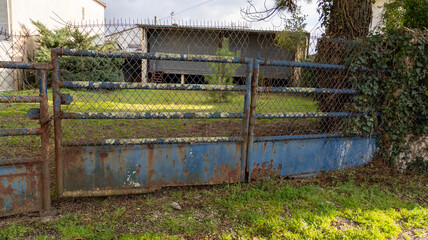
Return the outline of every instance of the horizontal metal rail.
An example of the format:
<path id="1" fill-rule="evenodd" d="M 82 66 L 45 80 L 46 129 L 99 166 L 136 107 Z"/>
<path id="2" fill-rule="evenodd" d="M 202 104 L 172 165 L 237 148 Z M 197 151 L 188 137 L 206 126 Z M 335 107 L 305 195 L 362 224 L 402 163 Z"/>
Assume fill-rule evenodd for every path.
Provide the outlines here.
<path id="1" fill-rule="evenodd" d="M 337 112 L 289 112 L 287 113 L 256 113 L 256 118 L 259 119 L 269 119 L 290 118 L 317 118 L 336 117 L 354 117 L 363 116 L 367 114 L 361 113 Z"/>
<path id="2" fill-rule="evenodd" d="M 41 129 L 39 128 L 24 128 L 20 129 L 0 129 L 0 137 L 9 136 L 17 136 L 34 135 L 40 135 L 41 133 Z"/>
<path id="3" fill-rule="evenodd" d="M 180 61 L 203 62 L 231 63 L 247 63 L 251 61 L 251 58 L 233 57 L 222 56 L 208 55 L 184 54 L 162 53 L 108 53 L 104 53 L 93 51 L 81 50 L 77 50 L 57 48 L 55 50 L 58 55 L 72 56 L 87 57 L 110 58 L 140 59 L 159 60 Z"/>
<path id="4" fill-rule="evenodd" d="M 104 112 L 100 113 L 94 112 L 80 112 L 70 113 L 66 112 L 61 114 L 60 118 L 63 119 L 198 119 L 231 118 L 243 118 L 244 114 L 242 113 L 216 112 L 197 112 L 193 113 L 171 112 Z"/>
<path id="5" fill-rule="evenodd" d="M 0 68 L 15 69 L 27 69 L 42 70 L 46 70 L 53 69 L 53 67 L 51 64 L 43 63 L 37 63 L 33 62 L 29 63 L 21 62 L 3 61 L 0 61 Z"/>
<path id="6" fill-rule="evenodd" d="M 41 99 L 39 96 L 0 96 L 0 103 L 39 103 Z"/>
<path id="7" fill-rule="evenodd" d="M 112 82 L 108 82 L 70 81 L 61 82 L 60 87 L 64 88 L 81 89 L 107 89 L 111 90 L 116 89 L 141 89 L 164 90 L 183 90 L 206 91 L 246 91 L 248 86 L 240 85 L 217 85 L 195 84 L 171 84 L 141 83 L 126 83 Z"/>
<path id="8" fill-rule="evenodd" d="M 311 88 L 291 87 L 258 87 L 258 92 L 261 93 L 306 93 L 311 94 L 315 93 L 330 94 L 357 94 L 359 90 L 353 89 L 339 89 L 319 88 Z"/>
<path id="9" fill-rule="evenodd" d="M 90 141 L 86 142 L 78 141 L 64 141 L 62 146 L 100 146 L 123 145 L 131 145 L 154 144 L 183 144 L 206 143 L 231 142 L 242 142 L 244 138 L 240 137 L 185 137 L 181 138 L 157 138 L 135 139 L 108 139 L 100 141 Z"/>
<path id="10" fill-rule="evenodd" d="M 318 63 L 298 62 L 290 61 L 278 60 L 274 60 L 262 59 L 260 60 L 259 61 L 261 66 L 275 66 L 294 67 L 309 68 L 330 69 L 341 70 L 345 70 L 349 67 L 343 65 L 327 64 Z"/>
<path id="11" fill-rule="evenodd" d="M 0 166 L 10 166 L 17 165 L 28 164 L 41 163 L 43 162 L 41 158 L 33 158 L 31 159 L 0 159 Z"/>
<path id="12" fill-rule="evenodd" d="M 308 134 L 306 135 L 291 135 L 279 136 L 259 137 L 255 137 L 254 140 L 256 142 L 278 141 L 296 140 L 313 139 L 337 138 L 361 137 L 370 137 L 377 136 L 377 134 L 373 134 L 373 136 L 362 135 L 358 134 Z"/>

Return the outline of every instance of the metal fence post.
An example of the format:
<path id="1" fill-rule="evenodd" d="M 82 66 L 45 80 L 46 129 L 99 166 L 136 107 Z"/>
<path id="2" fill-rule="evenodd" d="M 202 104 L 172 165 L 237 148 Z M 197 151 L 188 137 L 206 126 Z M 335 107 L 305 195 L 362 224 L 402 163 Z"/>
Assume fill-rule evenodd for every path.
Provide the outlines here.
<path id="1" fill-rule="evenodd" d="M 40 119 L 39 119 L 41 127 L 41 138 L 42 150 L 41 154 L 42 158 L 42 175 L 43 197 L 43 211 L 40 215 L 50 215 L 51 206 L 50 187 L 50 182 L 49 159 L 49 124 L 50 126 L 48 107 L 47 82 L 47 70 L 39 70 L 39 85 L 40 107 Z"/>
<path id="2" fill-rule="evenodd" d="M 259 75 L 260 63 L 258 59 L 254 59 L 254 66 L 252 78 L 251 83 L 251 96 L 250 107 L 249 126 L 248 143 L 247 147 L 246 174 L 246 178 L 249 183 L 251 180 L 251 178 L 249 170 L 250 162 L 249 162 L 251 158 L 252 152 L 254 133 L 256 117 L 257 96 L 258 90 L 258 81 Z"/>
<path id="3" fill-rule="evenodd" d="M 247 89 L 245 93 L 244 103 L 244 107 L 243 130 L 243 142 L 241 156 L 241 165 L 242 169 L 241 176 L 241 181 L 246 181 L 247 175 L 247 152 L 249 141 L 248 143 L 249 133 L 250 113 L 251 91 L 251 86 L 253 75 L 253 70 L 254 64 L 253 60 L 250 60 L 247 64 L 246 88 Z"/>
<path id="4" fill-rule="evenodd" d="M 59 58 L 56 49 L 51 49 L 51 59 L 53 68 L 52 75 L 52 86 L 53 96 L 54 118 L 54 131 L 55 153 L 56 177 L 57 189 L 57 193 L 60 197 L 63 193 L 63 168 L 62 155 L 61 157 L 62 151 L 62 131 L 60 114 L 61 112 L 61 107 L 60 84 Z"/>

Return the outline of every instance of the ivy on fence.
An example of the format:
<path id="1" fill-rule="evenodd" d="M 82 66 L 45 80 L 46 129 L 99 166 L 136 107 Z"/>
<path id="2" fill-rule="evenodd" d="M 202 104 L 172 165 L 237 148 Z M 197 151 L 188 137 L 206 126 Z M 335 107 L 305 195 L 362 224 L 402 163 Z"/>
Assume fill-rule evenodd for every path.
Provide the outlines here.
<path id="1" fill-rule="evenodd" d="M 389 30 L 385 33 L 371 36 L 364 40 L 355 42 L 350 48 L 351 55 L 346 59 L 346 63 L 350 68 L 351 75 L 358 84 L 358 89 L 361 94 L 355 97 L 351 107 L 354 112 L 369 113 L 366 116 L 354 119 L 350 130 L 364 134 L 380 133 L 379 142 L 381 156 L 389 163 L 393 165 L 404 158 L 409 158 L 409 143 L 424 136 L 428 133 L 428 127 L 426 119 L 428 112 L 428 30 L 413 30 L 405 28 Z M 423 165 L 428 159 L 421 160 L 421 156 L 416 157 Z M 369 71 L 360 70 L 367 67 Z"/>

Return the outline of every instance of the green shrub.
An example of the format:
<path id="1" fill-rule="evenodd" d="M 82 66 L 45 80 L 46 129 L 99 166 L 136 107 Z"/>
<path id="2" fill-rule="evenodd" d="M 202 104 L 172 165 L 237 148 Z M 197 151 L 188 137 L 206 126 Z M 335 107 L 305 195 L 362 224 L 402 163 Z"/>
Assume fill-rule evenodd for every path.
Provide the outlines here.
<path id="1" fill-rule="evenodd" d="M 83 33 L 78 30 L 68 26 L 55 30 L 49 30 L 46 26 L 39 22 L 31 21 L 37 28 L 40 36 L 37 40 L 38 45 L 36 54 L 35 55 L 35 60 L 39 62 L 51 62 L 51 49 L 63 47 L 63 48 L 72 49 L 98 51 L 117 51 L 117 49 L 114 42 L 99 44 L 95 43 L 99 38 L 98 34 L 92 36 L 88 33 Z M 60 66 L 61 76 L 64 80 L 75 81 L 91 81 L 114 82 L 124 81 L 124 77 L 121 68 L 124 61 L 123 59 L 110 58 L 75 57 L 65 56 L 60 58 Z"/>
<path id="2" fill-rule="evenodd" d="M 211 63 L 211 62 L 207 64 L 213 73 L 205 77 L 208 83 L 214 85 L 233 85 L 233 78 L 239 65 L 230 63 Z M 228 102 L 230 96 L 233 92 L 225 91 L 210 91 L 209 96 L 212 102 L 217 103 Z M 229 38 L 223 38 L 222 43 L 222 47 L 218 49 L 216 55 L 223 57 L 240 57 L 240 52 L 235 53 L 229 50 Z"/>

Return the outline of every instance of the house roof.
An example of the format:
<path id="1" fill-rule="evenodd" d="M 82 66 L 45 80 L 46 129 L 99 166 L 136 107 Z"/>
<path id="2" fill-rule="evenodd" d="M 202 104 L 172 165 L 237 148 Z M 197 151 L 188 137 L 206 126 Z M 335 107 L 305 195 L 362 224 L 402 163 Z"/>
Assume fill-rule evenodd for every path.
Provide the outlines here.
<path id="1" fill-rule="evenodd" d="M 225 27 L 215 27 L 197 26 L 175 25 L 164 25 L 144 24 L 137 24 L 137 27 L 141 28 L 150 29 L 160 29 L 175 30 L 190 31 L 194 30 L 215 31 L 224 31 L 243 32 L 264 33 L 271 34 L 275 34 L 281 31 L 276 30 L 267 30 L 253 29 L 245 27 L 238 27 L 240 26 L 234 27 L 229 26 Z"/>
<path id="2" fill-rule="evenodd" d="M 104 1 L 100 0 L 92 0 L 95 2 L 99 4 L 105 8 L 106 8 L 106 3 Z"/>

